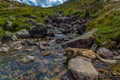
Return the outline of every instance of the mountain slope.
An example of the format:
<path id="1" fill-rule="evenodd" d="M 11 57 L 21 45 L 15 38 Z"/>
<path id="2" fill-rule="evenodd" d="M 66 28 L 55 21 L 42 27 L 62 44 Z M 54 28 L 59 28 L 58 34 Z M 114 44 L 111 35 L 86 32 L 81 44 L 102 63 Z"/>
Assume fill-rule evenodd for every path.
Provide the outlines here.
<path id="1" fill-rule="evenodd" d="M 60 5 L 56 7 L 48 8 L 43 8 L 45 9 L 36 7 L 31 7 L 27 5 L 18 3 L 19 2 L 12 2 L 8 0 L 0 0 L 1 4 L 0 2 L 1 9 L 0 7 L 0 25 L 2 28 L 6 20 L 9 20 L 13 22 L 14 21 L 10 19 L 10 16 L 12 16 L 16 18 L 16 20 L 14 22 L 16 21 L 18 25 L 19 25 L 17 30 L 22 29 L 20 28 L 19 27 L 22 25 L 27 24 L 23 22 L 26 20 L 31 19 L 32 16 L 36 16 L 36 21 L 39 22 L 43 22 L 43 17 L 40 16 L 44 15 L 46 19 L 49 15 L 50 15 L 54 16 L 55 15 L 51 13 L 55 11 L 57 11 L 55 10 L 62 12 L 64 13 L 62 14 L 68 15 L 72 14 L 73 15 L 79 16 L 83 15 L 81 16 L 85 17 L 84 14 L 86 10 L 87 9 L 91 11 L 90 8 L 94 7 L 96 5 L 89 6 L 89 4 L 95 3 L 99 1 L 91 0 L 87 1 L 87 0 L 86 1 L 82 0 L 70 0 L 64 4 L 62 5 Z M 85 9 L 81 9 L 83 8 L 85 7 Z M 88 6 L 85 5 L 88 4 Z M 77 5 L 74 5 L 75 4 Z"/>
<path id="2" fill-rule="evenodd" d="M 107 45 L 107 47 L 111 47 L 111 43 L 114 41 L 118 41 L 118 39 L 120 36 L 120 31 L 119 33 L 120 27 L 120 5 L 120 1 L 108 0 L 70 0 L 61 5 L 55 7 L 47 8 L 31 7 L 27 5 L 18 3 L 19 2 L 11 2 L 8 0 L 0 0 L 0 25 L 1 29 L 0 34 L 1 36 L 3 32 L 2 27 L 3 27 L 6 20 L 13 22 L 13 27 L 15 24 L 17 28 L 13 31 L 17 31 L 21 29 L 25 28 L 29 29 L 32 25 L 25 23 L 26 20 L 34 19 L 33 18 L 33 16 L 37 16 L 36 17 L 34 20 L 38 22 L 39 23 L 43 23 L 44 19 L 47 19 L 49 15 L 50 16 L 55 16 L 57 15 L 52 13 L 55 11 L 59 11 L 63 13 L 65 15 L 72 15 L 76 16 L 80 18 L 89 18 L 90 20 L 88 24 L 88 30 L 95 28 L 97 28 L 99 29 L 96 35 L 96 43 L 100 45 L 100 46 L 105 45 Z M 15 20 L 11 20 L 11 16 L 15 18 Z"/>

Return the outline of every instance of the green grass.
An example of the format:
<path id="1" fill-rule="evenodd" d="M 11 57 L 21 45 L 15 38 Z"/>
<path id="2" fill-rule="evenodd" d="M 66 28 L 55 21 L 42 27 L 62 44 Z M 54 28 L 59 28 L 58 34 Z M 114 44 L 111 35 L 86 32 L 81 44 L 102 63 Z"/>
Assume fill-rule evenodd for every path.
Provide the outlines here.
<path id="1" fill-rule="evenodd" d="M 96 18 L 92 20 L 88 23 L 88 29 L 97 28 L 99 29 L 97 33 L 96 34 L 96 43 L 100 45 L 101 46 L 109 47 L 109 48 L 115 45 L 110 44 L 114 42 L 112 41 L 116 41 L 120 36 L 120 6 L 119 8 L 120 2 L 115 2 L 117 3 L 113 2 L 115 3 L 109 3 L 109 4 L 107 7 L 106 5 L 101 14 L 102 15 L 100 15 Z M 113 4 L 119 4 L 119 5 L 115 7 L 115 6 L 112 7 Z"/>

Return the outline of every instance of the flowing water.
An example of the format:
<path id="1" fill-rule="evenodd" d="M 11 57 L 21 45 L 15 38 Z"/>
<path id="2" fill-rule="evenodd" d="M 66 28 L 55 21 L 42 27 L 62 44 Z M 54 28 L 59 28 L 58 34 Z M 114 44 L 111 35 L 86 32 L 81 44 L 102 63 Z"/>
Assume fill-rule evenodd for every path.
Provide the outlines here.
<path id="1" fill-rule="evenodd" d="M 9 53 L 9 55 L 5 55 L 1 57 L 0 58 L 0 80 L 61 80 L 59 79 L 64 80 L 71 80 L 70 75 L 67 69 L 65 64 L 64 64 L 66 60 L 66 58 L 67 57 L 63 56 L 64 51 L 65 50 L 60 47 L 57 49 L 55 53 L 48 56 L 42 56 L 41 53 L 42 51 L 36 46 L 24 46 L 24 48 L 22 50 L 18 51 L 14 51 Z M 24 58 L 25 55 L 30 55 L 35 57 L 35 60 L 34 61 L 27 64 L 23 64 L 20 60 L 23 58 Z M 32 50 L 27 50 L 27 49 L 31 49 Z M 53 45 L 53 47 L 55 46 L 57 45 Z M 55 49 L 51 49 L 51 51 L 53 50 Z"/>

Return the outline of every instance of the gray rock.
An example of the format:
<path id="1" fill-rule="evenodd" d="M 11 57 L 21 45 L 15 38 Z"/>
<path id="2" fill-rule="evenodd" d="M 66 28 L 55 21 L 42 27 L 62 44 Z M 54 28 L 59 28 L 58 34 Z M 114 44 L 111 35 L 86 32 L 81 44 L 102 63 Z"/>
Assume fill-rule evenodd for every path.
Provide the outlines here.
<path id="1" fill-rule="evenodd" d="M 89 76 L 90 80 L 98 79 L 97 78 L 99 74 L 92 64 L 90 60 L 84 57 L 77 56 L 79 57 L 74 58 L 69 61 L 68 67 L 72 73 L 76 80 L 85 80 L 87 76 L 88 78 Z"/>
<path id="2" fill-rule="evenodd" d="M 86 25 L 79 25 L 81 26 L 77 27 L 77 30 L 79 34 L 82 34 L 86 32 Z"/>
<path id="3" fill-rule="evenodd" d="M 114 54 L 112 55 L 117 55 L 115 56 L 119 55 L 119 52 L 114 50 L 115 51 L 110 51 Z"/>
<path id="4" fill-rule="evenodd" d="M 0 52 L 5 53 L 6 53 L 10 50 L 10 46 L 9 46 L 5 44 L 0 48 Z"/>
<path id="5" fill-rule="evenodd" d="M 21 50 L 23 48 L 22 41 L 14 41 L 9 44 L 13 51 L 14 50 Z"/>
<path id="6" fill-rule="evenodd" d="M 30 46 L 37 45 L 35 44 L 37 43 L 32 40 L 26 40 L 25 43 L 27 43 L 28 46 Z"/>
<path id="7" fill-rule="evenodd" d="M 47 35 L 53 37 L 55 35 L 54 30 L 55 29 L 48 29 L 47 31 Z"/>
<path id="8" fill-rule="evenodd" d="M 39 48 L 42 50 L 47 50 L 51 48 L 49 44 L 46 42 L 40 42 L 39 44 Z"/>
<path id="9" fill-rule="evenodd" d="M 4 30 L 13 30 L 14 29 L 12 25 L 12 22 L 10 21 L 6 21 L 4 25 Z"/>
<path id="10" fill-rule="evenodd" d="M 17 38 L 15 34 L 8 31 L 5 31 L 1 38 L 1 42 L 5 43 L 6 42 L 13 40 L 16 40 Z"/>
<path id="11" fill-rule="evenodd" d="M 24 30 L 21 30 L 17 32 L 16 33 L 17 37 L 20 38 L 28 38 L 32 36 L 30 35 L 28 30 L 26 29 L 22 29 Z"/>
<path id="12" fill-rule="evenodd" d="M 113 52 L 108 49 L 102 47 L 97 49 L 97 54 L 98 54 L 105 58 L 113 58 L 114 55 L 111 53 Z"/>
<path id="13" fill-rule="evenodd" d="M 34 25 L 36 26 L 34 27 L 29 31 L 32 37 L 37 37 L 35 38 L 43 37 L 47 35 L 47 28 L 45 28 L 45 26 L 41 24 L 36 24 L 38 25 Z"/>
<path id="14" fill-rule="evenodd" d="M 70 47 L 76 47 L 83 48 L 87 48 L 93 44 L 94 39 L 94 35 L 97 30 L 98 29 L 93 29 L 93 30 L 83 34 L 84 35 L 81 35 L 75 38 L 70 40 L 63 43 L 62 44 L 62 45 Z"/>
<path id="15" fill-rule="evenodd" d="M 95 53 L 98 47 L 98 45 L 97 44 L 93 44 L 91 47 L 91 51 L 92 49 Z"/>

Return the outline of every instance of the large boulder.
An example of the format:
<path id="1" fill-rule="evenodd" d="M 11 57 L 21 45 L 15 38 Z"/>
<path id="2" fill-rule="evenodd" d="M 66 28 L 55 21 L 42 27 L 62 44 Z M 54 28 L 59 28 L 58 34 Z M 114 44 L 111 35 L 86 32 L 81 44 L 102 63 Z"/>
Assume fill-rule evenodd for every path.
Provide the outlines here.
<path id="1" fill-rule="evenodd" d="M 5 43 L 6 42 L 13 40 L 16 40 L 17 38 L 15 34 L 8 31 L 5 31 L 1 38 L 1 42 Z"/>
<path id="2" fill-rule="evenodd" d="M 71 47 L 83 48 L 87 48 L 91 46 L 92 46 L 93 42 L 94 42 L 94 38 L 95 36 L 94 35 L 97 30 L 98 29 L 93 29 L 93 30 L 83 34 L 84 35 L 81 35 L 75 38 L 65 42 L 61 45 Z"/>
<path id="3" fill-rule="evenodd" d="M 97 79 L 97 78 L 99 74 L 92 64 L 90 59 L 84 57 L 78 56 L 78 57 L 71 59 L 68 64 L 68 68 L 69 68 L 73 75 L 76 80 L 86 80 L 86 78 L 90 78 L 88 79 L 91 80 Z"/>
<path id="4" fill-rule="evenodd" d="M 47 29 L 44 25 L 40 24 L 38 24 L 29 31 L 32 37 L 38 37 L 36 38 L 40 37 L 43 37 L 47 35 Z"/>
<path id="5" fill-rule="evenodd" d="M 81 26 L 77 27 L 77 30 L 79 34 L 82 34 L 86 32 L 86 25 L 79 25 Z"/>
<path id="6" fill-rule="evenodd" d="M 31 36 L 28 30 L 26 29 L 22 29 L 24 30 L 21 30 L 17 32 L 16 33 L 17 37 L 20 38 L 27 38 L 31 37 Z"/>

